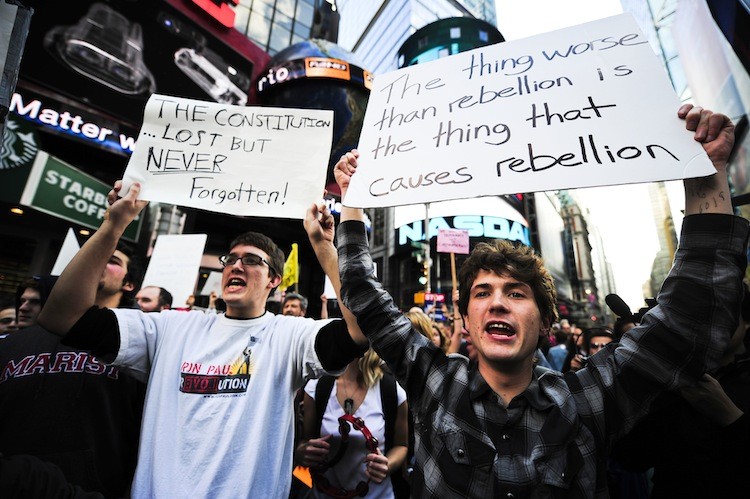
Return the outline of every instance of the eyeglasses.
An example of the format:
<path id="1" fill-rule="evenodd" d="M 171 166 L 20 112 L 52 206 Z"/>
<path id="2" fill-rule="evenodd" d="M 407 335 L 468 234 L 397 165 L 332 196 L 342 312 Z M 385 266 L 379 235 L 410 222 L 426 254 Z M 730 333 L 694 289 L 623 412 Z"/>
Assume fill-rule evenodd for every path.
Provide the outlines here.
<path id="1" fill-rule="evenodd" d="M 223 255 L 219 257 L 219 261 L 223 267 L 232 266 L 239 260 L 241 260 L 242 264 L 249 266 L 261 265 L 261 263 L 265 263 L 271 272 L 275 275 L 277 274 L 275 270 L 271 264 L 261 256 L 251 253 L 247 253 L 247 254 L 240 256 L 233 254 Z"/>

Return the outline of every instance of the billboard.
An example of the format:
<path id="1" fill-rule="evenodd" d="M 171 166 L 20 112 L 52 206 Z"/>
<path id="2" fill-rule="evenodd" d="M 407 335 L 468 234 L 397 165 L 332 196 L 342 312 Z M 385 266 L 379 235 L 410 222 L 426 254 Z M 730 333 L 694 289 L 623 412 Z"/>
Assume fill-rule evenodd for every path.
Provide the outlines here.
<path id="1" fill-rule="evenodd" d="M 207 13 L 191 2 L 142 0 L 113 0 L 108 2 L 28 2 L 35 10 L 21 67 L 20 90 L 50 91 L 54 97 L 84 105 L 87 109 L 121 121 L 138 129 L 146 102 L 152 93 L 157 93 L 237 105 L 245 105 L 254 101 L 254 90 L 251 83 L 269 59 L 268 55 L 235 30 L 222 27 Z"/>

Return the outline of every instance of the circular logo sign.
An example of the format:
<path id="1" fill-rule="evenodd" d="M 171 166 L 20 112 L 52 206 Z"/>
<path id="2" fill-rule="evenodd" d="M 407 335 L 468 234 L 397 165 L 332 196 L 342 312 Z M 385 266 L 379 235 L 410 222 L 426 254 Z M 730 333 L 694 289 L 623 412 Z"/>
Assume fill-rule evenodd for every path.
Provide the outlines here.
<path id="1" fill-rule="evenodd" d="M 13 114 L 9 114 L 5 127 L 0 154 L 0 170 L 7 170 L 16 168 L 22 166 L 30 166 L 33 162 L 39 150 L 35 127 Z"/>

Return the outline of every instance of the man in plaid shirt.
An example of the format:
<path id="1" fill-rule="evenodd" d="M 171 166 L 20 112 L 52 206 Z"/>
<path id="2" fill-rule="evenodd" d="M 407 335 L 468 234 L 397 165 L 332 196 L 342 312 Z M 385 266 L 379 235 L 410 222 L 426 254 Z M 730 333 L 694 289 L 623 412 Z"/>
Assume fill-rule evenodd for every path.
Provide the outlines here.
<path id="1" fill-rule="evenodd" d="M 556 318 L 556 295 L 551 277 L 532 249 L 503 242 L 478 246 L 461 269 L 459 309 L 478 357 L 476 366 L 459 357 L 447 357 L 425 337 L 415 332 L 373 275 L 373 267 L 360 210 L 344 208 L 338 238 L 343 303 L 354 313 L 363 332 L 406 389 L 414 416 L 416 464 L 411 487 L 415 497 L 607 497 L 605 459 L 611 442 L 631 429 L 635 422 L 646 414 L 651 402 L 660 392 L 694 383 L 716 363 L 737 323 L 748 233 L 747 221 L 733 216 L 725 166 L 734 141 L 734 127 L 727 117 L 687 104 L 677 112 L 707 152 L 718 172 L 710 177 L 686 180 L 686 215 L 674 266 L 660 293 L 657 306 L 646 315 L 640 325 L 589 359 L 587 367 L 577 372 L 564 374 L 534 366 L 533 357 L 538 344 Z M 337 163 L 336 178 L 344 194 L 356 167 L 358 154 L 353 150 Z"/>

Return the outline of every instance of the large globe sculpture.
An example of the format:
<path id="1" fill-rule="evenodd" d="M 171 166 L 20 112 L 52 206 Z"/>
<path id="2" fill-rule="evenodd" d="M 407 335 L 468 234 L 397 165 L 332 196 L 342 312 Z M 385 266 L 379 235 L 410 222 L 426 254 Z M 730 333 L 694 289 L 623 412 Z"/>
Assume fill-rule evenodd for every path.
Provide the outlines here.
<path id="1" fill-rule="evenodd" d="M 332 151 L 329 163 L 327 187 L 330 192 L 338 194 L 338 189 L 333 179 L 333 167 L 340 156 L 357 145 L 369 94 L 369 89 L 372 79 L 370 73 L 363 69 L 356 56 L 334 43 L 320 39 L 311 39 L 288 47 L 274 56 L 256 82 L 256 89 L 261 104 L 268 106 L 314 109 L 330 109 L 334 111 L 334 125 Z"/>

